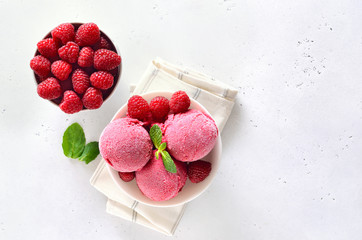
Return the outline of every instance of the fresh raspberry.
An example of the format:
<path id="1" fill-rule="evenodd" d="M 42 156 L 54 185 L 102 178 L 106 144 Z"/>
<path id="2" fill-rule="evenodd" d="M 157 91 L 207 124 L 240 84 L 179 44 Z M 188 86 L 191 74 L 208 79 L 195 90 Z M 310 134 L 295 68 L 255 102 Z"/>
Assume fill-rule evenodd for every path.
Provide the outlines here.
<path id="1" fill-rule="evenodd" d="M 79 53 L 79 47 L 76 43 L 69 41 L 71 42 L 68 42 L 62 47 L 58 49 L 58 52 L 61 59 L 68 62 L 69 63 L 73 63 L 77 62 Z"/>
<path id="2" fill-rule="evenodd" d="M 50 73 L 51 65 L 50 61 L 46 58 L 40 55 L 36 55 L 30 62 L 30 66 L 33 71 L 39 76 L 44 78 L 48 76 Z"/>
<path id="3" fill-rule="evenodd" d="M 79 53 L 78 64 L 81 67 L 89 67 L 93 66 L 94 52 L 94 50 L 90 47 L 83 47 L 80 51 Z"/>
<path id="4" fill-rule="evenodd" d="M 61 24 L 52 30 L 51 34 L 56 43 L 58 41 L 59 41 L 64 44 L 65 44 L 69 41 L 73 41 L 74 39 L 75 34 L 74 27 L 72 24 L 68 23 L 64 23 L 62 24 Z"/>
<path id="5" fill-rule="evenodd" d="M 98 89 L 91 87 L 89 87 L 86 91 L 82 99 L 83 103 L 84 106 L 88 109 L 96 109 L 100 107 L 102 105 L 103 101 L 102 92 Z"/>
<path id="6" fill-rule="evenodd" d="M 150 103 L 150 110 L 154 119 L 157 120 L 163 121 L 166 117 L 168 114 L 170 110 L 169 101 L 167 98 L 160 96 L 156 96 L 158 97 L 153 98 Z"/>
<path id="7" fill-rule="evenodd" d="M 51 66 L 51 71 L 54 75 L 55 77 L 61 81 L 63 81 L 67 79 L 72 70 L 72 66 L 68 63 L 62 60 L 58 60 L 58 61 L 53 62 Z"/>
<path id="8" fill-rule="evenodd" d="M 38 95 L 43 98 L 49 100 L 55 99 L 61 96 L 62 90 L 60 85 L 57 79 L 52 77 L 49 77 L 38 85 L 37 90 Z"/>
<path id="9" fill-rule="evenodd" d="M 190 105 L 190 99 L 186 93 L 187 92 L 181 91 L 176 91 L 172 96 L 169 103 L 170 104 L 170 108 L 173 113 L 179 113 L 187 111 Z"/>
<path id="10" fill-rule="evenodd" d="M 125 182 L 129 182 L 133 180 L 135 176 L 135 172 L 118 172 L 120 178 Z"/>
<path id="11" fill-rule="evenodd" d="M 82 100 L 79 97 L 74 91 L 70 90 L 64 92 L 63 98 L 59 106 L 62 111 L 68 114 L 72 114 L 81 111 L 83 108 Z"/>
<path id="12" fill-rule="evenodd" d="M 52 38 L 46 38 L 48 39 L 44 39 L 38 42 L 37 45 L 38 51 L 45 57 L 49 58 L 53 58 L 57 57 L 57 48 L 55 42 Z"/>
<path id="13" fill-rule="evenodd" d="M 150 113 L 150 109 L 148 104 L 147 101 L 140 96 L 138 95 L 133 95 L 128 101 L 128 116 L 132 118 L 135 118 L 141 121 L 145 120 L 148 116 Z"/>
<path id="14" fill-rule="evenodd" d="M 97 71 L 99 72 L 94 72 L 90 77 L 90 81 L 93 86 L 99 89 L 105 90 L 108 89 L 113 86 L 114 79 L 113 75 L 105 71 Z"/>
<path id="15" fill-rule="evenodd" d="M 100 49 L 96 51 L 94 55 L 94 67 L 98 70 L 103 70 L 108 71 L 113 69 L 120 65 L 121 61 L 121 57 L 116 53 L 110 50 L 104 49 Z"/>
<path id="16" fill-rule="evenodd" d="M 198 183 L 202 181 L 210 174 L 211 170 L 212 167 L 210 162 L 208 162 L 201 160 L 197 160 L 199 161 L 191 162 L 188 165 L 187 173 L 190 180 L 190 181 L 194 183 Z"/>
<path id="17" fill-rule="evenodd" d="M 82 25 L 78 28 L 78 29 L 75 36 L 75 42 L 80 46 L 89 46 L 94 44 L 98 42 L 100 38 L 100 31 L 97 25 L 93 23 L 87 23 Z"/>
<path id="18" fill-rule="evenodd" d="M 100 40 L 98 41 L 94 47 L 94 49 L 98 50 L 99 49 L 106 49 L 110 50 L 111 49 L 111 45 L 109 43 L 104 37 L 100 37 Z"/>
<path id="19" fill-rule="evenodd" d="M 72 77 L 72 83 L 74 91 L 78 93 L 79 94 L 83 94 L 87 90 L 90 85 L 90 81 L 89 77 L 87 73 L 81 69 L 77 69 L 73 72 Z"/>

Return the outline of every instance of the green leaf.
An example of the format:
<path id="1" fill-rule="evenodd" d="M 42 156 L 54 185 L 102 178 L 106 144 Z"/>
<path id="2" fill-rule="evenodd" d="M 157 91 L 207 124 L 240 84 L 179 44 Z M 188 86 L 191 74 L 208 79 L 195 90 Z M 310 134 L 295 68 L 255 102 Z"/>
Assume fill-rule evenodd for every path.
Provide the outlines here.
<path id="1" fill-rule="evenodd" d="M 159 146 L 159 150 L 162 151 L 166 149 L 166 142 L 164 142 Z"/>
<path id="2" fill-rule="evenodd" d="M 92 161 L 99 155 L 100 151 L 99 152 L 98 142 L 91 142 L 86 145 L 82 154 L 79 158 L 79 160 L 83 161 L 87 164 Z"/>
<path id="3" fill-rule="evenodd" d="M 77 123 L 74 123 L 68 127 L 64 133 L 63 138 L 62 146 L 65 157 L 66 156 L 70 158 L 78 158 L 83 152 L 85 145 L 85 137 L 84 132 L 81 126 Z"/>
<path id="4" fill-rule="evenodd" d="M 158 149 L 160 146 L 162 139 L 162 132 L 160 127 L 156 124 L 154 124 L 151 128 L 149 133 L 152 141 L 156 148 Z"/>
<path id="5" fill-rule="evenodd" d="M 162 158 L 163 162 L 164 165 L 166 170 L 172 173 L 176 173 L 177 171 L 176 166 L 173 160 L 167 151 L 161 151 Z"/>

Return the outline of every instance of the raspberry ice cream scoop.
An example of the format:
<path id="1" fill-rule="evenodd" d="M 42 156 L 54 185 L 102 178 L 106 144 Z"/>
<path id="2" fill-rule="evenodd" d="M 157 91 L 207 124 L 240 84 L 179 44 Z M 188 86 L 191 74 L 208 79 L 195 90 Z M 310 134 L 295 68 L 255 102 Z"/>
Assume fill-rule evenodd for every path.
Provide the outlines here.
<path id="1" fill-rule="evenodd" d="M 141 169 L 148 162 L 151 157 L 152 151 L 152 143 L 149 134 L 142 126 L 142 122 L 132 118 L 124 117 L 126 118 L 117 119 L 108 124 L 101 135 L 99 143 L 100 151 L 102 156 L 110 165 L 114 169 L 120 172 L 132 172 Z"/>
<path id="2" fill-rule="evenodd" d="M 177 171 L 176 173 L 172 173 L 167 171 L 164 166 L 161 156 L 160 155 L 158 160 L 153 153 L 153 158 L 140 170 L 136 172 L 136 181 L 139 188 L 142 193 L 147 197 L 155 201 L 163 201 L 168 200 L 176 196 L 185 184 L 187 177 L 187 167 L 186 163 L 175 160 L 174 161 Z"/>
<path id="3" fill-rule="evenodd" d="M 167 144 L 167 151 L 176 159 L 183 162 L 190 162 L 198 160 L 204 157 L 212 150 L 216 143 L 218 134 L 218 129 L 213 119 L 199 110 L 191 109 L 184 113 L 170 114 L 164 124 L 164 138 Z"/>

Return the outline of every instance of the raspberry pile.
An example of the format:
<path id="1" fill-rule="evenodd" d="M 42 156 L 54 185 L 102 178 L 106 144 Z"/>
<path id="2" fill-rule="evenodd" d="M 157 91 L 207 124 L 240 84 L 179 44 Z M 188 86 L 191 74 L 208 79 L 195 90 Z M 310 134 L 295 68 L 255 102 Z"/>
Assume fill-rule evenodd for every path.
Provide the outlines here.
<path id="1" fill-rule="evenodd" d="M 63 23 L 55 28 L 42 40 L 37 43 L 37 51 L 36 55 L 30 62 L 30 67 L 34 71 L 38 84 L 37 91 L 39 96 L 45 99 L 50 100 L 59 105 L 60 109 L 66 113 L 71 114 L 78 112 L 85 108 L 88 109 L 96 109 L 100 107 L 105 99 L 111 92 L 118 77 L 121 59 L 113 45 L 107 37 L 101 32 L 96 24 L 92 23 L 79 24 Z"/>
<path id="2" fill-rule="evenodd" d="M 128 100 L 127 109 L 127 115 L 128 117 L 137 119 L 144 122 L 144 126 L 151 125 L 154 123 L 156 123 L 161 126 L 165 121 L 170 113 L 176 114 L 185 112 L 189 109 L 191 101 L 186 92 L 182 91 L 177 91 L 171 96 L 170 100 L 162 96 L 158 96 L 153 98 L 149 103 L 142 97 L 138 95 L 134 95 Z M 199 161 L 189 162 L 187 166 L 187 175 L 192 183 L 197 183 L 201 182 L 206 179 L 209 175 L 211 171 L 212 167 L 211 163 L 203 160 L 197 160 Z M 119 176 L 123 181 L 128 182 L 133 180 L 134 176 L 134 172 L 119 172 Z"/>

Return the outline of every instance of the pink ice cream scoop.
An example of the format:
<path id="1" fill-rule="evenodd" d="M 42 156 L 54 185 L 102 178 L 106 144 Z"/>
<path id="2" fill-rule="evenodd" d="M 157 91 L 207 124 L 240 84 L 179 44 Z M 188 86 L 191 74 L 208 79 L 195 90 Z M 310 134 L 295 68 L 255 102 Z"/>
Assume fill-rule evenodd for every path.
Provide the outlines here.
<path id="1" fill-rule="evenodd" d="M 186 163 L 181 162 L 174 160 L 177 169 L 177 173 L 172 173 L 167 171 L 164 166 L 161 156 L 157 160 L 155 155 L 142 169 L 136 172 L 136 181 L 138 186 L 140 190 L 144 195 L 152 200 L 157 201 L 163 201 L 168 200 L 176 196 L 185 184 L 187 177 L 187 167 Z"/>
<path id="2" fill-rule="evenodd" d="M 142 126 L 142 122 L 132 118 L 124 117 L 126 118 L 117 119 L 108 124 L 101 135 L 99 143 L 100 151 L 103 158 L 116 170 L 120 172 L 132 172 L 140 169 L 148 162 L 151 157 L 153 146 L 149 134 Z"/>
<path id="3" fill-rule="evenodd" d="M 188 162 L 199 160 L 208 154 L 212 150 L 216 143 L 218 134 L 218 129 L 213 119 L 199 110 L 191 109 L 184 113 L 170 114 L 164 125 L 164 138 L 167 144 L 167 149 L 170 154 L 179 161 Z"/>

